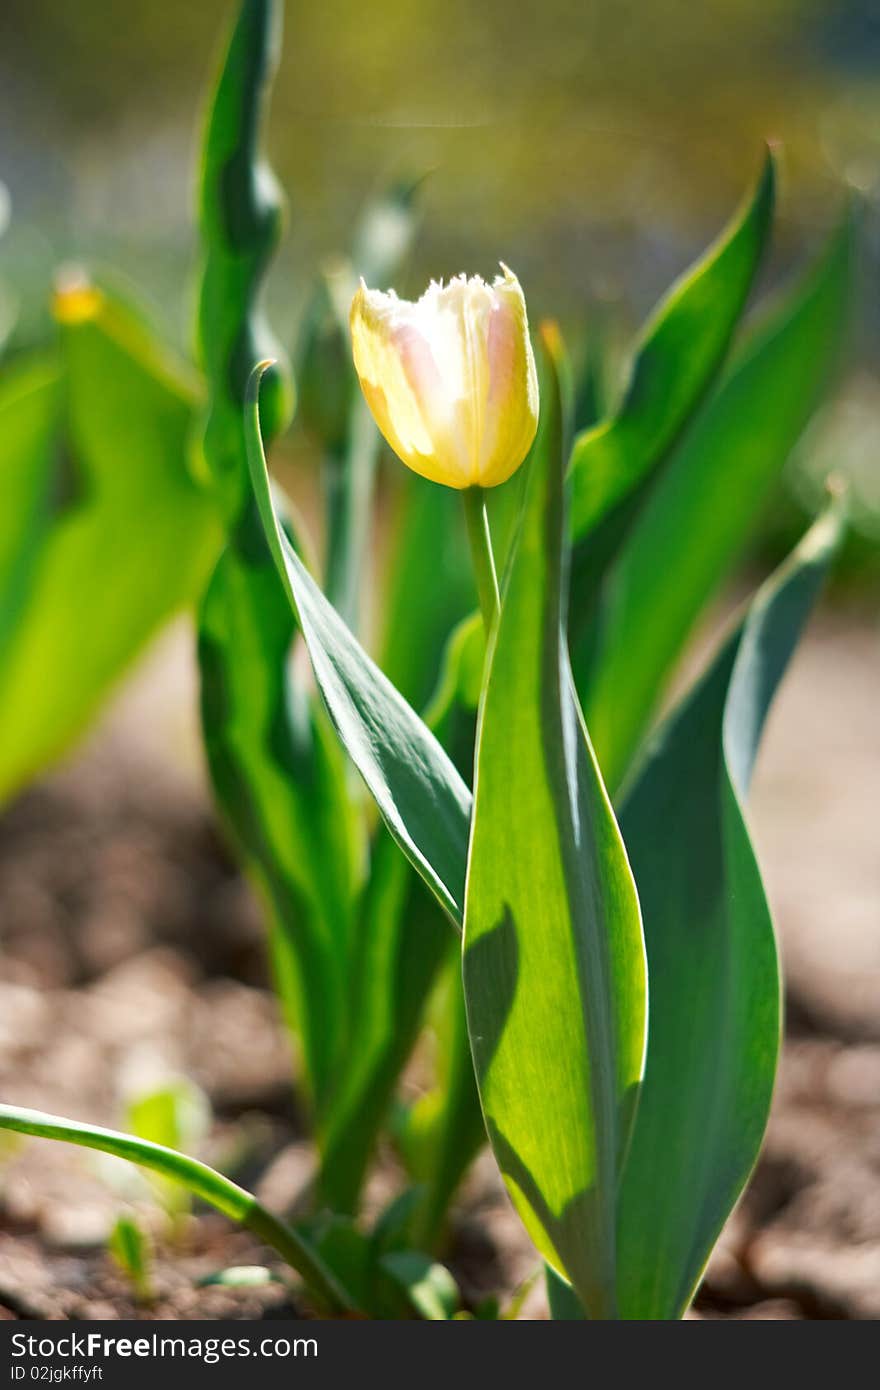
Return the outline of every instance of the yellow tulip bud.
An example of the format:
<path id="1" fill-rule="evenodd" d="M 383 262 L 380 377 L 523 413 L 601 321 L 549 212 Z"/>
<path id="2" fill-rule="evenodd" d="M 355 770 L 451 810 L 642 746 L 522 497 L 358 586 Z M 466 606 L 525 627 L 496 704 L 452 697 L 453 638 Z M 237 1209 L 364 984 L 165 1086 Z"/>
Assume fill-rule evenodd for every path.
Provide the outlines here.
<path id="1" fill-rule="evenodd" d="M 538 416 L 538 388 L 524 297 L 516 276 L 502 264 L 502 273 L 491 286 L 478 277 L 457 276 L 445 286 L 433 282 L 417 302 L 402 301 L 395 293 L 370 290 L 362 281 L 353 299 L 350 318 L 354 361 L 364 395 L 381 433 L 401 460 L 421 476 L 454 488 L 489 487 L 504 483 L 523 462 L 535 435 Z"/>

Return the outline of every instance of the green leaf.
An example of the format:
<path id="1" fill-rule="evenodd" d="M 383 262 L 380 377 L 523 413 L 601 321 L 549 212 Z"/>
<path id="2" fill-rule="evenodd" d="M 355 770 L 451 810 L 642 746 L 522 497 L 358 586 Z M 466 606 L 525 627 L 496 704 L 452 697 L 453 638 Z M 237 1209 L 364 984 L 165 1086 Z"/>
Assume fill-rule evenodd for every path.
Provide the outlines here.
<path id="1" fill-rule="evenodd" d="M 215 508 L 188 471 L 188 444 L 195 406 L 194 392 L 182 372 L 124 306 L 98 290 L 88 289 L 88 312 L 63 327 L 61 360 L 63 405 L 55 451 L 51 529 L 41 525 L 42 541 L 28 561 L 27 583 L 19 586 L 19 608 L 3 622 L 11 625 L 0 672 L 0 798 L 7 797 L 64 750 L 89 722 L 109 689 L 160 626 L 200 590 L 218 549 Z M 33 508 L 19 515 L 23 538 L 29 535 Z M 46 504 L 39 482 L 32 503 L 38 510 Z M 45 459 L 46 437 L 37 439 L 37 452 Z M 23 455 L 22 469 L 36 466 Z"/>
<path id="2" fill-rule="evenodd" d="M 462 987 L 459 959 L 451 959 L 440 980 L 440 987 L 427 1021 L 434 1038 L 433 1084 L 395 1118 L 395 1139 L 409 1170 L 419 1185 L 411 1229 L 412 1243 L 421 1249 L 438 1249 L 444 1242 L 448 1206 L 469 1166 L 487 1139 L 475 1082 Z"/>
<path id="3" fill-rule="evenodd" d="M 383 631 L 379 665 L 403 696 L 418 709 L 422 707 L 433 692 L 440 674 L 440 654 L 454 626 L 470 612 L 474 603 L 474 590 L 459 494 L 408 472 L 397 480 L 400 493 L 390 545 L 390 577 L 382 608 Z"/>
<path id="4" fill-rule="evenodd" d="M 203 153 L 200 226 L 203 255 L 197 342 L 210 393 L 203 440 L 205 460 L 223 500 L 229 539 L 200 609 L 198 646 L 203 734 L 216 800 L 242 860 L 267 905 L 274 976 L 287 1023 L 302 1041 L 306 1085 L 321 1126 L 337 1076 L 347 1024 L 345 1013 L 348 959 L 358 868 L 357 827 L 347 795 L 345 768 L 327 721 L 290 657 L 298 629 L 250 495 L 243 409 L 247 378 L 270 339 L 259 305 L 263 275 L 280 233 L 281 199 L 259 152 L 261 127 L 280 36 L 281 6 L 268 0 L 246 0 L 231 34 L 210 108 Z M 279 367 L 268 378 L 262 418 L 269 438 L 278 433 L 290 411 L 287 369 Z"/>
<path id="5" fill-rule="evenodd" d="M 336 1211 L 354 1210 L 374 1142 L 391 1105 L 394 1086 L 413 1049 L 423 1021 L 426 1002 L 443 965 L 454 960 L 454 940 L 444 913 L 384 828 L 380 827 L 372 848 L 370 872 L 353 941 L 349 1013 L 352 1023 L 344 1067 L 323 1142 L 318 1191 L 324 1201 Z M 432 1248 L 435 1227 L 442 1219 L 448 1199 L 484 1132 L 476 1098 L 466 1029 L 458 1029 L 449 1067 L 451 1086 L 433 1120 L 430 1144 L 433 1149 L 430 1179 L 426 1178 L 425 1206 L 433 1215 L 419 1220 L 420 1245 Z M 447 645 L 439 687 L 423 718 L 450 753 L 465 747 L 471 759 L 474 737 L 472 709 L 478 699 L 485 645 L 481 618 L 476 614 L 458 627 Z M 449 1000 L 453 1015 L 460 1011 L 461 982 L 455 979 L 458 997 Z"/>
<path id="6" fill-rule="evenodd" d="M 666 681 L 699 614 L 739 556 L 776 477 L 821 398 L 840 350 L 851 288 L 852 226 L 847 222 L 832 241 L 825 255 L 796 294 L 785 299 L 736 355 L 719 386 L 677 450 L 631 532 L 608 577 L 590 675 L 581 681 L 586 719 L 609 787 L 618 787 Z"/>
<path id="7" fill-rule="evenodd" d="M 766 713 L 841 534 L 840 508 L 834 507 L 819 520 L 787 562 L 759 593 L 701 681 L 665 723 L 624 803 L 620 818 L 643 906 L 651 995 L 648 1049 L 644 1083 L 619 1201 L 618 1293 L 621 1316 L 631 1319 L 679 1319 L 687 1308 L 712 1247 L 755 1162 L 769 1110 L 779 1044 L 779 977 L 773 927 L 742 810 Z"/>
<path id="8" fill-rule="evenodd" d="M 259 153 L 265 107 L 280 48 L 283 9 L 278 0 L 243 0 L 211 95 L 202 148 L 199 207 L 200 241 L 202 256 L 196 335 L 199 359 L 211 388 L 204 428 L 204 455 L 221 497 L 225 515 L 234 523 L 248 497 L 247 470 L 242 442 L 241 419 L 248 379 L 255 363 L 269 356 L 276 360 L 267 378 L 262 410 L 267 437 L 274 438 L 292 415 L 293 387 L 280 349 L 268 326 L 261 306 L 261 288 L 266 265 L 279 241 L 283 224 L 282 197 L 273 173 Z"/>
<path id="9" fill-rule="evenodd" d="M 769 234 L 774 206 L 775 174 L 772 154 L 768 152 L 761 176 L 742 210 L 705 255 L 670 289 L 643 329 L 624 396 L 614 414 L 578 436 L 571 456 L 573 549 L 571 587 L 571 627 L 574 647 L 592 616 L 602 576 L 648 493 L 668 453 L 711 384 L 723 360 L 753 284 Z"/>
<path id="10" fill-rule="evenodd" d="M 0 484 L 5 505 L 0 511 L 0 668 L 25 611 L 55 508 L 57 487 L 63 462 L 59 457 L 58 436 L 64 394 L 57 361 L 36 360 L 5 374 L 0 393 Z"/>
<path id="11" fill-rule="evenodd" d="M 302 1041 L 306 1084 L 320 1125 L 338 1081 L 338 1066 L 348 1025 L 345 1013 L 348 962 L 358 875 L 358 833 L 347 791 L 344 762 L 324 712 L 310 699 L 289 657 L 297 626 L 257 518 L 246 522 L 249 543 L 231 545 L 221 559 L 201 607 L 198 644 L 203 737 L 215 795 L 242 862 L 267 907 L 274 978 L 288 1026 Z"/>
<path id="12" fill-rule="evenodd" d="M 382 1270 L 403 1293 L 415 1312 L 424 1320 L 448 1320 L 453 1318 L 460 1301 L 458 1288 L 450 1272 L 442 1265 L 415 1251 L 401 1250 L 392 1252 L 382 1257 L 379 1263 Z"/>
<path id="13" fill-rule="evenodd" d="M 615 1199 L 619 1172 L 641 1078 L 645 1035 L 645 965 L 638 900 L 621 838 L 577 706 L 564 636 L 565 545 L 563 401 L 551 339 L 545 338 L 540 427 L 532 455 L 520 532 L 508 566 L 499 621 L 492 636 L 479 720 L 475 803 L 467 880 L 463 973 L 471 1047 L 489 1138 L 514 1203 L 542 1255 L 571 1280 L 594 1317 L 613 1314 L 615 1275 Z"/>
<path id="14" fill-rule="evenodd" d="M 387 1116 L 397 1079 L 411 1054 L 421 1028 L 426 1000 L 437 973 L 455 943 L 447 918 L 388 833 L 380 830 L 373 848 L 369 881 L 365 889 L 354 941 L 349 1014 L 351 1025 L 344 1071 L 340 1077 L 321 1144 L 322 1154 L 317 1186 L 320 1199 L 337 1211 L 354 1211 L 378 1134 Z"/>
<path id="15" fill-rule="evenodd" d="M 261 368 L 252 377 L 246 420 L 249 457 L 254 493 L 265 533 L 310 654 L 315 677 L 340 740 L 368 786 L 394 838 L 457 925 L 461 923 L 471 793 L 442 746 L 359 645 L 320 590 L 291 545 L 277 519 L 272 502 L 261 439 L 257 400 Z"/>
<path id="16" fill-rule="evenodd" d="M 305 1280 L 313 1292 L 335 1309 L 351 1310 L 351 1300 L 305 1238 L 262 1207 L 254 1196 L 215 1170 L 193 1158 L 152 1142 L 114 1131 L 15 1106 L 0 1105 L 0 1129 L 63 1141 L 113 1155 L 139 1165 L 185 1186 L 197 1197 L 252 1231 L 257 1237 L 273 1247 Z"/>
<path id="17" fill-rule="evenodd" d="M 358 1227 L 350 1217 L 324 1211 L 306 1220 L 303 1233 L 318 1252 L 325 1265 L 332 1270 L 339 1281 L 351 1294 L 358 1308 L 371 1317 L 378 1316 L 375 1304 L 375 1289 L 371 1280 L 371 1240 L 369 1235 Z"/>
<path id="18" fill-rule="evenodd" d="M 599 647 L 613 621 L 606 598 L 609 571 L 666 472 L 669 457 L 716 378 L 758 272 L 771 227 L 775 198 L 775 168 L 772 152 L 768 151 L 762 174 L 740 213 L 705 255 L 667 294 L 645 327 L 621 404 L 609 417 L 581 433 L 572 454 L 573 524 L 569 642 L 577 689 L 607 783 L 615 791 L 619 772 L 603 742 L 604 723 L 597 735 L 587 703 Z M 615 702 L 621 689 L 614 685 Z"/>
<path id="19" fill-rule="evenodd" d="M 571 1285 L 550 1266 L 545 1264 L 545 1279 L 551 1318 L 555 1320 L 585 1320 L 586 1316 L 583 1306 Z"/>
<path id="20" fill-rule="evenodd" d="M 108 1251 L 130 1281 L 138 1301 L 145 1303 L 151 1301 L 150 1255 L 147 1237 L 133 1218 L 123 1214 L 117 1220 L 108 1238 Z"/>

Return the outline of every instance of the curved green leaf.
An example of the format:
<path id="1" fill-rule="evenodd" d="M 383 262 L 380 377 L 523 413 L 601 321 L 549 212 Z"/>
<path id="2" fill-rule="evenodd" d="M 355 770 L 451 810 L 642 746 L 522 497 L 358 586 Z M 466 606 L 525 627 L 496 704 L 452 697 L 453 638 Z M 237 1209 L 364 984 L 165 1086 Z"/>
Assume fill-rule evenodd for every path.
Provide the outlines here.
<path id="1" fill-rule="evenodd" d="M 249 1229 L 261 1240 L 274 1247 L 303 1278 L 316 1295 L 338 1310 L 351 1310 L 350 1298 L 310 1244 L 296 1231 L 282 1222 L 260 1204 L 253 1195 L 204 1163 L 161 1145 L 108 1129 L 61 1118 L 26 1108 L 0 1105 L 0 1129 L 58 1140 L 110 1154 L 154 1171 L 167 1180 L 180 1183 L 197 1197 Z"/>
<path id="2" fill-rule="evenodd" d="M 391 833 L 456 924 L 461 924 L 471 793 L 442 746 L 361 647 L 330 604 L 293 549 L 273 509 L 261 438 L 257 398 L 262 367 L 252 376 L 246 413 L 246 427 L 251 475 L 256 502 L 268 542 L 309 651 L 316 680 L 342 744 L 368 786 Z"/>
<path id="3" fill-rule="evenodd" d="M 244 865 L 266 902 L 275 982 L 289 1027 L 302 1040 L 305 1087 L 314 1105 L 320 1131 L 336 1082 L 348 1025 L 346 1010 L 348 958 L 359 869 L 357 827 L 347 792 L 344 763 L 323 711 L 308 691 L 290 656 L 298 629 L 250 496 L 243 413 L 246 382 L 268 332 L 258 308 L 262 276 L 281 229 L 281 199 L 259 155 L 261 119 L 277 54 L 281 6 L 268 0 L 246 0 L 231 36 L 207 124 L 202 173 L 201 220 L 203 256 L 198 339 L 210 393 L 203 443 L 206 463 L 224 499 L 229 539 L 200 608 L 198 645 L 203 736 L 216 799 Z M 263 401 L 267 434 L 277 434 L 288 408 L 283 370 Z"/>
<path id="4" fill-rule="evenodd" d="M 56 497 L 60 468 L 58 438 L 63 400 L 62 380 L 57 362 L 39 360 L 5 374 L 0 395 L 0 489 L 5 503 L 0 511 L 0 669 L 25 611 L 55 506 L 61 499 Z"/>
<path id="5" fill-rule="evenodd" d="M 839 352 L 846 321 L 851 283 L 852 227 L 848 221 L 833 239 L 825 255 L 796 294 L 787 298 L 742 348 L 665 471 L 608 576 L 590 676 L 581 688 L 586 718 L 609 787 L 618 787 L 670 672 L 698 616 L 741 551 L 773 483 L 822 396 Z"/>
<path id="6" fill-rule="evenodd" d="M 60 299 L 62 396 L 52 484 L 52 524 L 32 560 L 19 611 L 4 620 L 11 625 L 0 676 L 0 798 L 6 797 L 62 752 L 90 720 L 109 688 L 165 620 L 199 593 L 218 550 L 217 518 L 210 497 L 188 472 L 188 444 L 196 403 L 190 383 L 133 314 L 106 293 L 90 288 L 70 291 Z"/>
<path id="7" fill-rule="evenodd" d="M 563 500 L 563 406 L 556 364 L 547 350 L 541 392 L 541 423 L 532 455 L 521 527 L 508 567 L 500 617 L 491 639 L 479 720 L 475 801 L 466 893 L 463 974 L 471 1047 L 489 1138 L 513 1201 L 545 1259 L 570 1278 L 593 1317 L 613 1316 L 615 1293 L 615 1195 L 642 1071 L 645 1034 L 646 978 L 638 899 L 621 838 L 578 710 L 564 637 L 565 511 Z"/>
<path id="8" fill-rule="evenodd" d="M 382 826 L 372 846 L 370 872 L 354 937 L 349 1013 L 352 1021 L 344 1073 L 335 1096 L 324 1144 L 317 1188 L 324 1201 L 336 1211 L 353 1211 L 377 1134 L 388 1113 L 396 1081 L 416 1043 L 428 998 L 442 966 L 452 961 L 455 941 L 443 911 Z M 431 1249 L 447 1204 L 484 1131 L 475 1093 L 466 1029 L 457 1027 L 460 997 L 449 1000 L 456 1022 L 449 1072 L 450 1087 L 432 1108 L 431 1173 L 418 1173 L 425 1197 L 417 1245 Z M 472 759 L 474 735 L 472 711 L 478 701 L 485 647 L 482 620 L 476 615 L 459 625 L 447 644 L 439 686 L 423 720 L 448 751 Z"/>
<path id="9" fill-rule="evenodd" d="M 768 151 L 759 181 L 740 212 L 711 248 L 668 292 L 643 329 L 628 384 L 618 409 L 608 418 L 582 433 L 575 442 L 571 457 L 573 547 L 570 622 L 574 649 L 592 615 L 602 577 L 649 491 L 666 456 L 709 388 L 722 362 L 756 276 L 771 225 L 774 204 L 775 174 L 772 154 Z"/>
<path id="10" fill-rule="evenodd" d="M 199 208 L 202 257 L 197 323 L 197 354 L 209 383 L 210 392 L 203 439 L 205 458 L 231 524 L 235 523 L 248 496 L 247 470 L 242 443 L 241 419 L 248 379 L 256 362 L 270 355 L 275 361 L 266 383 L 262 414 L 268 439 L 276 436 L 292 414 L 293 394 L 289 373 L 262 311 L 261 295 L 264 272 L 280 238 L 283 220 L 283 200 L 274 175 L 259 153 L 263 116 L 280 49 L 282 10 L 279 0 L 244 0 L 224 53 L 208 111 L 202 149 Z"/>
<path id="11" fill-rule="evenodd" d="M 661 729 L 621 810 L 621 824 L 638 885 L 643 910 L 651 992 L 647 1061 L 642 1093 L 620 1194 L 618 1238 L 618 1295 L 621 1316 L 631 1319 L 669 1319 L 683 1316 L 713 1245 L 754 1164 L 767 1120 L 779 1047 L 779 978 L 773 927 L 742 809 L 765 716 L 841 534 L 840 508 L 834 507 L 814 526 L 786 564 L 765 584 L 701 681 Z"/>
<path id="12" fill-rule="evenodd" d="M 289 657 L 297 627 L 259 523 L 253 518 L 249 546 L 231 545 L 222 557 L 202 603 L 198 638 L 203 738 L 215 793 L 243 863 L 267 906 L 274 977 L 289 1028 L 302 1039 L 306 1082 L 319 1122 L 338 1083 L 338 1067 L 349 1022 L 346 1016 L 348 954 L 353 930 L 359 854 L 357 827 L 347 792 L 344 762 L 323 711 L 308 697 Z"/>

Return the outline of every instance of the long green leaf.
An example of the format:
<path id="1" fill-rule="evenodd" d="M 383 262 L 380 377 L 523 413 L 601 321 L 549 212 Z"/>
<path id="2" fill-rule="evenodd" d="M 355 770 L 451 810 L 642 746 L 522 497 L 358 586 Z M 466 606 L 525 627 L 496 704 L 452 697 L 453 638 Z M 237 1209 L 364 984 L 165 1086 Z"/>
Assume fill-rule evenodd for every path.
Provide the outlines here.
<path id="1" fill-rule="evenodd" d="M 507 572 L 500 618 L 493 634 L 479 720 L 475 801 L 466 893 L 463 975 L 473 1057 L 489 1138 L 513 1201 L 543 1256 L 571 1280 L 593 1317 L 613 1316 L 615 1293 L 615 1201 L 618 1177 L 641 1078 L 645 1036 L 646 978 L 638 901 L 626 854 L 577 706 L 564 636 L 565 546 L 563 405 L 555 361 L 547 350 L 543 375 L 539 435 L 533 450 L 522 525 Z"/>
<path id="2" fill-rule="evenodd" d="M 712 383 L 723 360 L 753 284 L 769 234 L 774 206 L 775 173 L 772 155 L 768 151 L 761 177 L 741 211 L 710 249 L 669 291 L 644 327 L 635 355 L 629 382 L 619 406 L 611 416 L 579 435 L 571 454 L 572 514 L 571 636 L 576 675 L 580 686 L 578 645 L 591 618 L 605 570 L 633 522 L 669 452 Z"/>
<path id="3" fill-rule="evenodd" d="M 370 873 L 357 923 L 349 1009 L 351 1024 L 344 1071 L 340 1078 L 323 1140 L 317 1188 L 321 1201 L 337 1212 L 354 1212 L 379 1131 L 386 1120 L 397 1080 L 412 1051 L 421 1027 L 426 1000 L 441 965 L 456 942 L 445 914 L 401 853 L 395 840 L 381 828 L 372 852 Z"/>
<path id="4" fill-rule="evenodd" d="M 259 890 L 268 911 L 274 977 L 289 1028 L 302 1040 L 305 1084 L 320 1123 L 338 1079 L 338 1067 L 349 1023 L 346 1014 L 347 956 L 351 942 L 359 847 L 341 754 L 323 711 L 308 698 L 289 658 L 297 627 L 258 522 L 247 548 L 229 546 L 217 568 L 201 607 L 198 642 L 203 736 L 214 789 L 244 865 Z"/>
<path id="5" fill-rule="evenodd" d="M 195 482 L 188 467 L 188 443 L 197 402 L 185 374 L 123 304 L 92 288 L 72 291 L 60 299 L 62 399 L 56 443 L 52 521 L 35 553 L 14 619 L 0 668 L 0 798 L 7 797 L 64 750 L 90 720 L 110 688 L 162 623 L 199 593 L 216 554 L 219 540 L 216 514 L 207 491 Z M 26 512 L 17 517 L 23 529 L 29 525 Z"/>
<path id="6" fill-rule="evenodd" d="M 440 743 L 364 651 L 327 600 L 290 543 L 274 512 L 260 433 L 258 402 L 261 367 L 252 376 L 246 415 L 247 439 L 254 495 L 268 542 L 309 651 L 316 680 L 340 740 L 369 788 L 392 835 L 456 924 L 461 925 L 471 793 Z"/>
<path id="7" fill-rule="evenodd" d="M 229 539 L 200 608 L 198 644 L 203 734 L 216 800 L 242 860 L 267 905 L 275 982 L 288 1024 L 303 1044 L 304 1088 L 309 1093 L 320 1129 L 335 1085 L 348 1026 L 346 1014 L 347 968 L 359 867 L 357 833 L 346 788 L 345 767 L 324 712 L 310 694 L 290 657 L 298 628 L 250 497 L 243 411 L 247 379 L 268 331 L 258 307 L 263 273 L 280 235 L 281 198 L 259 154 L 261 121 L 278 48 L 281 11 L 273 0 L 245 0 L 231 35 L 209 113 L 202 164 L 201 227 L 203 258 L 198 329 L 199 352 L 208 380 L 209 402 L 203 441 L 206 464 L 223 500 Z M 270 375 L 262 419 L 269 438 L 276 434 L 289 413 L 286 370 L 278 368 Z"/>
<path id="8" fill-rule="evenodd" d="M 308 1241 L 262 1206 L 253 1195 L 204 1163 L 161 1145 L 118 1132 L 19 1107 L 0 1105 L 0 1129 L 63 1141 L 110 1154 L 142 1166 L 186 1187 L 194 1195 L 249 1229 L 261 1240 L 274 1247 L 303 1278 L 314 1293 L 336 1310 L 352 1310 L 351 1299 Z"/>
<path id="9" fill-rule="evenodd" d="M 618 787 L 664 685 L 699 614 L 737 558 L 779 472 L 823 394 L 839 352 L 847 315 L 851 274 L 852 228 L 847 222 L 799 291 L 785 300 L 741 350 L 671 460 L 608 575 L 589 678 L 581 675 L 585 714 L 608 785 Z"/>
<path id="10" fill-rule="evenodd" d="M 0 486 L 4 503 L 0 513 L 0 669 L 25 611 L 55 508 L 61 499 L 57 495 L 62 464 L 58 442 L 63 397 L 61 377 L 57 362 L 38 360 L 5 374 L 0 395 Z"/>
<path id="11" fill-rule="evenodd" d="M 336 1210 L 353 1210 L 376 1136 L 389 1110 L 395 1084 L 415 1045 L 429 996 L 442 967 L 454 961 L 455 939 L 439 906 L 384 828 L 380 828 L 372 850 L 370 875 L 355 936 L 350 1012 L 352 1023 L 345 1074 L 335 1098 L 318 1181 L 320 1195 Z M 428 1163 L 416 1176 L 423 1194 L 416 1241 L 419 1248 L 433 1248 L 448 1201 L 484 1134 L 476 1096 L 466 1031 L 459 1023 L 461 985 L 456 970 L 455 992 L 448 1001 L 453 1015 L 452 1044 L 444 1071 L 449 1084 L 442 1096 L 431 1093 L 419 1115 L 430 1109 L 431 1118 L 422 1148 L 431 1153 Z M 474 737 L 473 709 L 478 698 L 485 645 L 481 618 L 477 615 L 460 626 L 447 645 L 441 679 L 424 721 L 470 779 Z"/>
<path id="12" fill-rule="evenodd" d="M 202 149 L 199 208 L 202 257 L 197 322 L 197 354 L 209 383 L 209 401 L 204 427 L 204 454 L 231 524 L 235 525 L 248 496 L 247 470 L 242 445 L 241 416 L 248 379 L 255 363 L 269 356 L 276 360 L 267 378 L 262 417 L 267 438 L 274 438 L 292 414 L 292 384 L 282 353 L 267 323 L 261 304 L 263 275 L 279 240 L 283 221 L 283 200 L 272 171 L 260 156 L 260 143 L 265 108 L 280 49 L 282 10 L 279 0 L 244 0 L 224 53 L 208 111 Z"/>
<path id="13" fill-rule="evenodd" d="M 440 673 L 439 658 L 452 629 L 474 606 L 474 591 L 460 501 L 456 491 L 438 486 L 413 474 L 398 480 L 400 491 L 389 549 L 389 581 L 382 605 L 383 632 L 379 664 L 402 695 L 417 708 L 421 708 L 434 690 Z"/>
<path id="14" fill-rule="evenodd" d="M 408 1108 L 402 1108 L 395 1124 L 395 1135 L 409 1170 L 418 1186 L 412 1219 L 411 1238 L 416 1247 L 432 1250 L 441 1247 L 446 1236 L 447 1210 L 469 1166 L 486 1142 L 486 1132 L 476 1085 L 463 994 L 459 956 L 450 960 L 448 975 L 442 975 L 436 1013 L 428 1014 L 434 1038 L 433 1084 Z"/>
<path id="15" fill-rule="evenodd" d="M 631 1319 L 670 1319 L 684 1315 L 712 1247 L 754 1164 L 767 1120 L 779 1047 L 779 980 L 774 932 L 742 810 L 766 713 L 840 537 L 840 509 L 834 506 L 811 530 L 789 560 L 761 590 L 704 677 L 662 728 L 623 806 L 621 824 L 638 884 L 644 917 L 651 995 L 647 1061 L 642 1093 L 620 1195 L 618 1293 L 621 1316 Z"/>

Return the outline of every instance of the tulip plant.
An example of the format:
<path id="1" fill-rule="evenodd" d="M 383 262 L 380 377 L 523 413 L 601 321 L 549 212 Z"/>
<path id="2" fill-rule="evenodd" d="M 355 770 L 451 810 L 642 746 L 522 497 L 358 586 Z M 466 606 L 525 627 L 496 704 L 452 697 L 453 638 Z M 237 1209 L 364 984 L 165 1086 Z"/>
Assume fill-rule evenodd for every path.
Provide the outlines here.
<path id="1" fill-rule="evenodd" d="M 261 311 L 261 281 L 281 231 L 281 197 L 259 153 L 260 124 L 280 31 L 275 0 L 243 0 L 208 114 L 200 180 L 201 275 L 196 336 L 204 399 L 178 391 L 145 353 L 134 359 L 102 292 L 68 289 L 60 298 L 70 373 L 87 348 L 112 367 L 86 413 L 72 389 L 80 450 L 104 457 L 109 430 L 137 405 L 171 475 L 180 415 L 197 441 L 195 468 L 176 492 L 153 482 L 158 534 L 188 562 L 186 582 L 141 627 L 195 595 L 202 726 L 214 797 L 232 843 L 265 908 L 274 985 L 295 1045 L 318 1161 L 310 1212 L 288 1222 L 202 1162 L 155 1142 L 4 1105 L 0 1126 L 114 1152 L 180 1182 L 273 1246 L 301 1277 L 318 1309 L 377 1317 L 452 1317 L 459 1294 L 442 1264 L 450 1203 L 473 1158 L 486 1142 L 545 1269 L 554 1318 L 678 1319 L 687 1311 L 714 1243 L 756 1160 L 770 1104 L 780 1036 L 780 982 L 773 928 L 744 812 L 764 719 L 842 532 L 839 496 L 733 621 L 702 674 L 658 725 L 656 707 L 696 620 L 741 551 L 764 497 L 822 394 L 845 320 L 850 235 L 845 225 L 805 281 L 732 346 L 769 234 L 775 197 L 772 156 L 731 225 L 660 303 L 635 344 L 626 389 L 599 410 L 585 374 L 572 374 L 558 327 L 540 326 L 536 366 L 523 292 L 513 272 L 432 283 L 415 303 L 384 290 L 410 238 L 418 187 L 401 184 L 365 222 L 348 268 L 314 290 L 297 358 L 302 416 L 321 447 L 326 508 L 322 566 L 298 516 L 268 476 L 264 452 L 291 420 L 292 378 Z M 364 622 L 381 435 L 410 472 L 388 478 L 395 506 L 387 581 L 371 627 Z M 398 1199 L 370 1225 L 362 1215 L 362 1192 L 381 1136 L 394 1144 L 407 1178 Z M 398 1083 L 427 1027 L 435 1046 L 416 1101 L 403 1102 Z M 0 555 L 26 589 L 26 545 Z M 49 750 L 39 745 L 6 778 L 16 786 Z M 0 403 L 25 439 L 20 393 Z M 11 698 L 0 677 L 0 726 Z M 133 639 L 103 669 L 117 671 Z"/>

